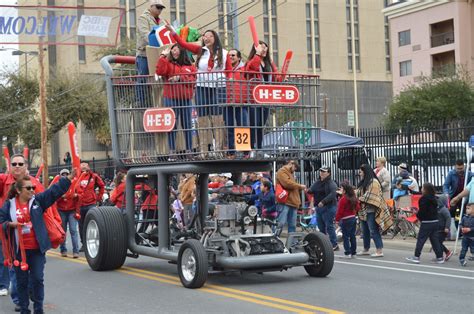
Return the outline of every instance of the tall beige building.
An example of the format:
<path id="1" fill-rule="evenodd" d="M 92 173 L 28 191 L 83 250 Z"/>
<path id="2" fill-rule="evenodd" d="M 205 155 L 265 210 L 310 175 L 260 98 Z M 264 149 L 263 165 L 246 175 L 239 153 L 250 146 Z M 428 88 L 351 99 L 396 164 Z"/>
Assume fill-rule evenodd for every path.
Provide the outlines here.
<path id="1" fill-rule="evenodd" d="M 280 67 L 287 50 L 291 49 L 294 53 L 290 68 L 291 73 L 319 74 L 321 78 L 321 125 L 333 130 L 346 129 L 348 125 L 347 110 L 354 110 L 353 77 L 350 20 L 350 0 L 163 0 L 166 7 L 161 17 L 171 21 L 176 20 L 201 30 L 212 29 L 218 31 L 226 48 L 234 47 L 240 49 L 244 56 L 248 55 L 252 42 L 247 20 L 250 15 L 255 17 L 259 37 L 268 43 L 275 63 Z M 392 97 L 391 78 L 391 67 L 388 25 L 382 11 L 389 0 L 354 0 L 356 75 L 358 86 L 359 127 L 368 127 L 378 125 Z M 95 54 L 97 48 L 84 46 L 51 46 L 48 52 L 50 71 L 60 68 L 92 74 L 103 75 Z M 93 0 L 47 0 L 48 5 L 93 6 L 120 6 L 127 10 L 120 28 L 120 37 L 123 41 L 128 37 L 133 41 L 135 37 L 137 17 L 148 7 L 148 1 L 139 0 Z M 103 157 L 103 148 L 92 143 L 93 135 L 83 133 L 80 142 L 83 156 L 90 159 L 92 155 L 98 158 Z M 53 154 L 60 156 L 69 149 L 63 134 L 52 147 Z M 30 1 L 18 1 L 22 4 Z"/>

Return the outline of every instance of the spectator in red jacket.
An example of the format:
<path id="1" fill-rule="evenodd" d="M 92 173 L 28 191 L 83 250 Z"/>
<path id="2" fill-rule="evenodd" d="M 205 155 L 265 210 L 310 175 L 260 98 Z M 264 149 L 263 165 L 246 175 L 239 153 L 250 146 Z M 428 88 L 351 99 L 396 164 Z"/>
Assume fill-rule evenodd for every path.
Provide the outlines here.
<path id="1" fill-rule="evenodd" d="M 155 226 L 158 218 L 158 198 L 157 189 L 153 188 L 146 184 L 143 184 L 141 188 L 142 190 L 142 198 L 144 200 L 141 206 L 143 221 L 138 231 L 140 233 L 146 232 L 149 226 Z"/>
<path id="2" fill-rule="evenodd" d="M 76 218 L 76 213 L 79 213 L 78 200 L 77 196 L 73 190 L 74 187 L 71 186 L 67 193 L 63 194 L 63 196 L 58 199 L 56 203 L 62 221 L 62 225 L 65 232 L 67 232 L 69 225 L 69 230 L 71 237 L 72 246 L 73 250 L 73 258 L 79 258 L 78 229 L 78 222 Z M 66 239 L 60 246 L 61 256 L 67 257 L 67 252 Z M 71 172 L 67 169 L 62 169 L 60 172 L 60 177 L 67 177 Z"/>
<path id="3" fill-rule="evenodd" d="M 117 208 L 122 209 L 125 203 L 125 184 L 126 174 L 119 172 L 116 177 L 114 181 L 115 181 L 115 187 L 113 191 L 111 192 L 110 199 L 111 201 Z"/>
<path id="4" fill-rule="evenodd" d="M 84 244 L 84 233 L 83 226 L 86 215 L 88 211 L 92 208 L 97 206 L 97 203 L 101 201 L 105 189 L 105 185 L 103 181 L 100 176 L 90 170 L 88 163 L 81 163 L 81 172 L 86 174 L 82 178 L 76 185 L 76 192 L 80 206 L 80 216 L 79 227 L 80 237 L 82 245 Z M 96 185 L 99 189 L 98 194 L 96 191 Z M 83 245 L 79 251 L 82 252 L 83 250 Z"/>
<path id="5" fill-rule="evenodd" d="M 249 80 L 253 81 L 274 82 L 278 82 L 282 79 L 280 75 L 276 75 L 278 69 L 271 59 L 269 52 L 269 48 L 268 44 L 262 41 L 258 41 L 260 43 L 256 48 L 253 44 L 245 67 L 245 71 L 252 72 L 247 75 Z M 252 148 L 261 148 L 263 137 L 263 129 L 266 124 L 269 114 L 269 108 L 261 105 L 251 107 L 249 111 L 250 116 L 251 134 L 251 140 Z M 257 84 L 253 82 L 250 94 L 251 96 L 253 93 L 253 89 Z"/>
<path id="6" fill-rule="evenodd" d="M 156 67 L 156 74 L 162 76 L 165 82 L 163 94 L 164 103 L 166 107 L 171 107 L 174 111 L 176 116 L 176 120 L 180 119 L 182 128 L 185 136 L 186 153 L 189 154 L 192 149 L 192 140 L 191 119 L 192 105 L 191 100 L 193 96 L 196 79 L 196 68 L 191 62 L 185 50 L 178 44 L 174 44 L 171 48 L 163 51 Z M 171 160 L 176 152 L 176 130 L 178 125 L 177 120 L 173 131 L 168 134 L 168 140 L 171 158 Z"/>
<path id="7" fill-rule="evenodd" d="M 342 197 L 339 201 L 335 219 L 341 228 L 343 236 L 344 254 L 344 258 L 350 258 L 355 257 L 357 252 L 356 229 L 356 213 L 360 210 L 360 205 L 353 188 L 350 184 L 343 182 L 341 186 L 340 192 L 342 193 Z"/>

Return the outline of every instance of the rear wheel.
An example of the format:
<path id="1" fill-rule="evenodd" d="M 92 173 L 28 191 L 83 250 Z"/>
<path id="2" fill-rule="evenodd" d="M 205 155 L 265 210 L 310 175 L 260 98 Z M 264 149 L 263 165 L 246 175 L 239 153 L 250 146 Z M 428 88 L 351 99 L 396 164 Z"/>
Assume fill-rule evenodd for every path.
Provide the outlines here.
<path id="1" fill-rule="evenodd" d="M 185 242 L 180 248 L 178 256 L 178 271 L 181 282 L 185 288 L 199 288 L 203 286 L 207 279 L 208 273 L 208 263 L 206 251 L 203 246 L 198 240 L 190 239 Z"/>
<path id="2" fill-rule="evenodd" d="M 309 243 L 305 246 L 305 250 L 309 257 L 309 263 L 313 264 L 304 266 L 305 269 L 308 274 L 313 277 L 326 277 L 332 270 L 334 263 L 334 254 L 331 242 L 329 240 L 325 235 L 319 232 L 310 233 L 305 236 L 304 241 Z"/>
<path id="3" fill-rule="evenodd" d="M 86 259 L 90 267 L 96 271 L 113 270 L 121 267 L 126 259 L 127 247 L 127 236 L 125 220 L 120 210 L 115 207 L 103 206 L 105 207 L 93 208 L 87 213 L 84 224 L 85 232 L 85 253 Z"/>

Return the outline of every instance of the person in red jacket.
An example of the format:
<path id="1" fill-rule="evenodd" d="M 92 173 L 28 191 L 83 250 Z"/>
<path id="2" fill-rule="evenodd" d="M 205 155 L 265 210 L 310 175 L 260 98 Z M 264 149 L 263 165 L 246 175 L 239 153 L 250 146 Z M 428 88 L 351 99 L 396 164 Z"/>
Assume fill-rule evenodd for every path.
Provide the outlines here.
<path id="1" fill-rule="evenodd" d="M 355 257 L 357 252 L 356 229 L 356 213 L 360 210 L 360 205 L 353 188 L 350 184 L 345 182 L 341 184 L 341 188 L 339 191 L 343 194 L 339 201 L 337 210 L 335 218 L 336 223 L 338 223 L 341 228 L 343 236 L 344 253 L 343 257 L 347 258 L 351 258 Z"/>
<path id="2" fill-rule="evenodd" d="M 268 44 L 262 41 L 258 41 L 260 43 L 256 48 L 253 44 L 245 67 L 245 71 L 250 72 L 247 76 L 250 81 L 271 82 L 278 82 L 282 80 L 281 75 L 276 75 L 278 69 L 271 59 L 269 52 Z M 252 148 L 261 148 L 263 137 L 263 130 L 269 115 L 269 108 L 262 106 L 255 105 L 250 108 L 249 112 L 251 129 L 251 142 Z M 253 95 L 253 89 L 259 83 L 252 83 L 251 88 L 250 95 Z"/>
<path id="3" fill-rule="evenodd" d="M 141 225 L 138 231 L 140 233 L 146 232 L 151 224 L 152 228 L 157 225 L 158 211 L 158 198 L 157 189 L 153 188 L 146 184 L 143 184 L 139 189 L 143 190 L 142 196 L 144 200 L 141 206 L 143 220 Z"/>
<path id="4" fill-rule="evenodd" d="M 11 168 L 10 173 L 6 173 L 0 174 L 0 206 L 2 206 L 8 198 L 8 194 L 11 188 L 16 182 L 18 180 L 28 175 L 28 165 L 26 160 L 23 155 L 19 154 L 15 154 L 11 157 L 10 164 Z M 19 300 L 17 288 L 17 284 L 16 275 L 13 268 L 9 270 L 9 275 L 12 288 L 11 291 L 11 298 L 15 306 L 15 311 L 20 311 Z M 35 187 L 34 193 L 37 194 L 42 192 L 45 190 L 43 185 L 34 177 L 30 177 L 32 183 Z M 1 261 L 3 266 L 3 258 Z"/>
<path id="5" fill-rule="evenodd" d="M 111 201 L 117 208 L 122 209 L 125 203 L 125 184 L 126 174 L 122 172 L 118 172 L 116 177 L 115 180 L 115 187 L 113 191 L 111 192 L 110 199 Z"/>
<path id="6" fill-rule="evenodd" d="M 248 126 L 248 110 L 246 106 L 241 106 L 241 104 L 248 103 L 248 86 L 244 70 L 245 68 L 240 51 L 236 49 L 231 49 L 228 54 L 232 63 L 232 71 L 228 73 L 227 90 L 227 101 L 228 105 L 225 109 L 224 114 L 224 120 L 227 127 L 227 131 L 228 153 L 227 157 L 232 159 L 235 155 L 235 151 L 234 127 L 239 126 Z"/>
<path id="7" fill-rule="evenodd" d="M 191 120 L 192 105 L 191 100 L 193 96 L 196 79 L 196 68 L 191 62 L 185 50 L 181 48 L 179 44 L 174 44 L 171 48 L 163 51 L 156 67 L 156 74 L 162 76 L 165 82 L 163 96 L 165 106 L 170 107 L 174 110 L 177 120 L 180 119 L 182 128 L 185 136 L 186 153 L 189 154 L 192 149 L 192 118 Z M 168 138 L 170 152 L 170 156 L 176 154 L 176 131 L 178 123 L 176 122 L 173 131 L 169 133 Z"/>
<path id="8" fill-rule="evenodd" d="M 58 199 L 56 203 L 59 214 L 60 214 L 64 231 L 67 232 L 69 225 L 69 230 L 71 237 L 72 246 L 73 250 L 73 258 L 79 258 L 78 229 L 78 222 L 76 218 L 76 213 L 79 213 L 78 200 L 77 195 L 74 193 L 72 185 L 67 192 L 63 196 Z M 66 239 L 60 246 L 61 257 L 67 257 L 67 252 Z M 67 169 L 62 169 L 60 172 L 60 177 L 67 177 L 71 172 Z"/>
<path id="9" fill-rule="evenodd" d="M 80 211 L 79 232 L 82 245 L 81 249 L 78 251 L 83 252 L 84 237 L 84 233 L 83 226 L 85 218 L 87 213 L 91 208 L 96 207 L 97 203 L 101 201 L 105 190 L 105 185 L 102 179 L 96 174 L 91 171 L 88 163 L 81 163 L 80 167 L 82 173 L 85 173 L 85 176 L 83 176 L 81 181 L 76 184 L 76 193 L 78 196 L 78 201 L 80 205 Z M 98 194 L 96 191 L 96 185 L 99 189 Z"/>

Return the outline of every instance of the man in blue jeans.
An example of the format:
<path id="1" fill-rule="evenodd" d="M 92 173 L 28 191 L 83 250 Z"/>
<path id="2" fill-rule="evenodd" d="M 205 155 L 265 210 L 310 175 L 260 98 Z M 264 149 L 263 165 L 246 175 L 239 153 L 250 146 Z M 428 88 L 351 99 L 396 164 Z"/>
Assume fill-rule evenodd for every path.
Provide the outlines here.
<path id="1" fill-rule="evenodd" d="M 336 213 L 337 201 L 337 192 L 336 194 L 337 187 L 336 183 L 331 178 L 331 167 L 324 166 L 319 169 L 320 179 L 313 184 L 308 191 L 308 193 L 312 194 L 313 198 L 310 203 L 310 207 L 314 209 L 316 210 L 318 229 L 323 233 L 328 235 L 333 247 L 333 250 L 339 250 L 335 229 L 335 225 L 334 221 Z M 315 209 L 314 204 L 318 207 Z"/>
<path id="2" fill-rule="evenodd" d="M 296 218 L 297 210 L 301 205 L 300 191 L 306 189 L 306 186 L 302 184 L 298 184 L 295 180 L 294 176 L 294 172 L 298 169 L 298 165 L 296 161 L 290 160 L 287 164 L 278 170 L 276 177 L 276 183 L 281 185 L 288 193 L 288 197 L 284 204 L 278 202 L 277 207 L 278 216 L 277 218 L 279 233 L 282 230 L 286 223 L 288 223 L 288 232 L 296 232 Z"/>

